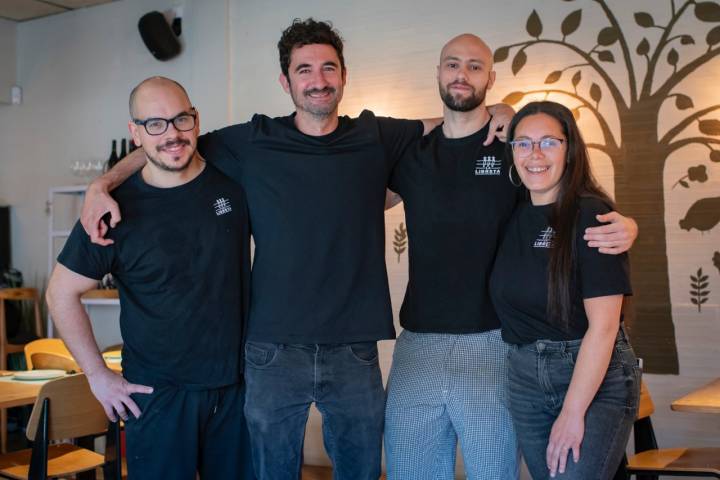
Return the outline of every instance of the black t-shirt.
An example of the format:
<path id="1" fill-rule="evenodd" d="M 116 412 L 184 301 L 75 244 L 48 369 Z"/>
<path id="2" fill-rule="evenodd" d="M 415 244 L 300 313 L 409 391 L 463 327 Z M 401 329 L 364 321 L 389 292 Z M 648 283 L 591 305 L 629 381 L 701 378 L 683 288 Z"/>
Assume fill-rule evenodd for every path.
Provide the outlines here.
<path id="1" fill-rule="evenodd" d="M 557 341 L 581 339 L 589 326 L 582 299 L 613 295 L 631 295 L 631 288 L 627 254 L 615 255 L 602 254 L 595 248 L 590 248 L 582 237 L 586 228 L 599 225 L 595 215 L 607 213 L 611 210 L 601 200 L 594 198 L 581 198 L 575 238 L 577 257 L 571 290 L 572 305 L 570 325 L 567 330 L 549 321 L 547 314 L 548 267 L 553 231 L 549 224 L 552 205 L 534 206 L 529 202 L 519 205 L 509 224 L 495 264 L 491 280 L 491 295 L 502 324 L 502 336 L 507 343 L 526 344 L 542 339 Z"/>
<path id="2" fill-rule="evenodd" d="M 457 139 L 446 138 L 440 125 L 416 143 L 397 164 L 389 187 L 403 198 L 409 241 L 409 281 L 400 313 L 401 326 L 415 332 L 454 333 L 474 333 L 500 328 L 489 294 L 488 282 L 503 229 L 510 217 L 517 201 L 520 189 L 511 184 L 508 177 L 508 163 L 503 160 L 505 144 L 496 139 L 489 147 L 483 145 L 488 133 L 487 125 L 475 134 Z"/>
<path id="3" fill-rule="evenodd" d="M 248 340 L 284 343 L 343 343 L 395 338 L 384 257 L 384 199 L 389 175 L 396 161 L 411 142 L 422 135 L 422 122 L 375 117 L 371 112 L 365 111 L 357 118 L 340 117 L 338 128 L 326 136 L 303 135 L 294 125 L 294 116 L 277 118 L 255 115 L 251 122 L 228 127 L 201 137 L 200 148 L 207 158 L 218 158 L 216 166 L 244 187 L 247 194 L 252 234 L 255 242 L 248 334 Z"/>
<path id="4" fill-rule="evenodd" d="M 246 306 L 249 274 L 249 238 L 246 201 L 241 188 L 209 164 L 193 181 L 173 188 L 157 188 L 146 184 L 139 171 L 112 193 L 123 213 L 123 220 L 107 234 L 115 243 L 106 247 L 93 244 L 77 222 L 57 261 L 74 272 L 92 279 L 99 279 L 111 272 L 119 288 L 121 310 L 120 324 L 123 341 L 123 375 L 132 381 L 158 383 L 166 382 L 191 388 L 213 388 L 238 382 L 242 375 L 243 310 Z"/>

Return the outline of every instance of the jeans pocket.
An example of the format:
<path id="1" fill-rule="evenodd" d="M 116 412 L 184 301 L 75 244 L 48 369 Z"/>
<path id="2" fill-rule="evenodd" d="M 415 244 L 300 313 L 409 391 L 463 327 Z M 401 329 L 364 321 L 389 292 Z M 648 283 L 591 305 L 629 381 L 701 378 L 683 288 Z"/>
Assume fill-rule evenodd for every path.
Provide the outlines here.
<path id="1" fill-rule="evenodd" d="M 358 361 L 367 364 L 372 364 L 378 362 L 378 351 L 376 342 L 360 342 L 358 343 L 353 343 L 348 345 L 348 349 L 353 357 Z"/>
<path id="2" fill-rule="evenodd" d="M 270 343 L 250 342 L 246 342 L 245 347 L 245 359 L 247 363 L 255 367 L 266 367 L 275 359 L 277 352 L 277 345 Z"/>

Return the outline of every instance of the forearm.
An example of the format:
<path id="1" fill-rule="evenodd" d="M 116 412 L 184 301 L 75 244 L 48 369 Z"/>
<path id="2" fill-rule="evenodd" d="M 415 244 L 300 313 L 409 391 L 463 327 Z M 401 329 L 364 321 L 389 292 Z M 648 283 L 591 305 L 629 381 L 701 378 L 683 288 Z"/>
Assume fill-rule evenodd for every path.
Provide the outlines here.
<path id="1" fill-rule="evenodd" d="M 100 177 L 93 181 L 89 188 L 92 189 L 102 189 L 109 192 L 116 188 L 137 171 L 144 167 L 146 161 L 146 157 L 144 152 L 140 147 L 126 156 L 111 169 Z"/>
<path id="2" fill-rule="evenodd" d="M 49 287 L 47 297 L 49 309 L 55 325 L 68 348 L 79 365 L 87 375 L 91 376 L 101 370 L 107 368 L 101 355 L 93 334 L 90 320 L 80 300 L 80 294 L 60 292 Z"/>
<path id="3" fill-rule="evenodd" d="M 596 394 L 606 374 L 618 330 L 617 325 L 592 325 L 586 333 L 582 342 L 566 397 L 563 404 L 562 410 L 569 414 L 584 415 L 586 411 Z"/>

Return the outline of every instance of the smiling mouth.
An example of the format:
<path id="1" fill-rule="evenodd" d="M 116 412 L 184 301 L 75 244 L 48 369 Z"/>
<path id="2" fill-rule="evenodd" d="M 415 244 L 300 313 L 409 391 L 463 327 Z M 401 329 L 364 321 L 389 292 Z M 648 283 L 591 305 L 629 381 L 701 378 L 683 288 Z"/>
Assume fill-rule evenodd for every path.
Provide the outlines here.
<path id="1" fill-rule="evenodd" d="M 549 170 L 550 166 L 546 166 L 542 167 L 525 167 L 525 170 L 532 174 L 539 174 L 544 173 Z"/>
<path id="2" fill-rule="evenodd" d="M 305 96 L 315 99 L 323 99 L 331 96 L 335 91 L 334 89 L 330 88 L 319 90 L 310 90 L 305 92 Z"/>

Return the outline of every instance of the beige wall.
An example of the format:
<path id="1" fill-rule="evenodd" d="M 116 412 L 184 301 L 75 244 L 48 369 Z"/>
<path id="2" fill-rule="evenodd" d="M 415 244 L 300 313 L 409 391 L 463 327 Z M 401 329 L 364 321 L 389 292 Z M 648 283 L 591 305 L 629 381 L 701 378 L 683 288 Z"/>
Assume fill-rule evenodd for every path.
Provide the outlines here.
<path id="1" fill-rule="evenodd" d="M 68 166 L 74 162 L 107 158 L 110 139 L 126 134 L 126 94 L 135 82 L 152 74 L 169 75 L 185 84 L 201 113 L 204 130 L 233 121 L 245 121 L 256 111 L 278 116 L 292 111 L 292 104 L 276 82 L 278 72 L 276 43 L 282 29 L 295 17 L 331 18 L 344 35 L 349 76 L 342 112 L 353 116 L 364 108 L 399 117 L 437 116 L 441 112 L 434 75 L 439 49 L 448 38 L 466 30 L 482 35 L 493 47 L 526 40 L 525 22 L 533 7 L 538 9 L 546 32 L 558 32 L 562 19 L 573 9 L 584 8 L 583 24 L 571 41 L 590 49 L 595 43 L 595 34 L 603 24 L 594 1 L 548 2 L 455 0 L 450 2 L 369 0 L 364 2 L 309 0 L 305 2 L 244 0 L 185 0 L 184 31 L 185 52 L 178 59 L 165 63 L 156 62 L 144 48 L 135 27 L 138 17 L 151 9 L 168 9 L 179 2 L 168 0 L 127 0 L 18 25 L 18 83 L 24 88 L 25 102 L 19 107 L 0 105 L 0 203 L 12 204 L 14 262 L 31 281 L 41 283 L 47 267 L 45 201 L 48 187 L 76 182 Z M 678 221 L 698 198 L 716 196 L 720 188 L 720 164 L 707 162 L 707 148 L 693 145 L 669 158 L 665 168 L 666 210 L 672 303 L 680 361 L 680 376 L 645 376 L 658 406 L 655 423 L 660 443 L 666 446 L 689 444 L 720 445 L 720 417 L 670 412 L 670 400 L 720 374 L 720 272 L 707 261 L 708 254 L 719 248 L 720 226 L 704 233 L 680 231 Z M 542 87 L 547 73 L 577 60 L 561 49 L 540 48 L 529 52 L 528 65 L 515 77 L 507 61 L 497 66 L 498 80 L 489 97 L 493 103 L 512 91 Z M 645 36 L 655 42 L 659 33 L 636 26 L 631 13 L 646 9 L 660 23 L 667 21 L 667 3 L 650 0 L 609 1 L 634 46 Z M 677 90 L 694 97 L 696 109 L 720 103 L 715 80 L 720 74 L 720 63 L 715 59 L 681 84 Z M 393 231 L 403 219 L 402 206 L 387 212 L 388 267 L 395 310 L 399 308 L 407 278 L 407 253 L 398 257 L 392 249 Z M 701 264 L 709 279 L 710 298 L 701 313 L 688 301 L 689 277 Z M 699 163 L 707 166 L 709 181 L 687 189 L 671 188 L 688 167 Z M 323 461 L 316 413 L 309 429 L 307 460 Z M 606 157 L 593 154 L 594 167 L 603 184 L 613 192 L 612 166 Z M 669 128 L 682 115 L 669 105 L 663 108 L 660 130 Z M 597 125 L 585 114 L 580 123 L 589 141 L 598 140 Z M 600 110 L 608 114 L 613 130 L 619 127 L 611 103 L 600 102 Z M 382 342 L 382 363 L 387 374 L 393 342 Z M 684 25 L 694 30 L 700 28 L 690 15 Z M 609 66 L 614 76 L 622 75 L 621 64 Z M 705 31 L 695 36 L 703 46 Z M 693 126 L 684 135 L 696 134 Z"/>

